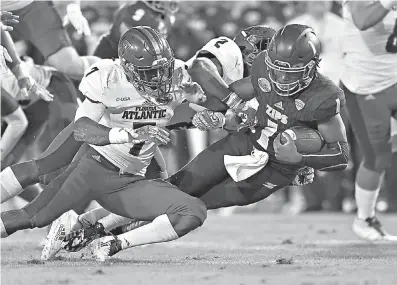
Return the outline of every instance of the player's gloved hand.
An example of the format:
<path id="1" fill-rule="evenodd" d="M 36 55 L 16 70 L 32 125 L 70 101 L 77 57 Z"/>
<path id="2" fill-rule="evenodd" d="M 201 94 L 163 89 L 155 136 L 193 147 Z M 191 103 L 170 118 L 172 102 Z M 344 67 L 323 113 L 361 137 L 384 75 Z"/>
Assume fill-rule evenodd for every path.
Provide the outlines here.
<path id="1" fill-rule="evenodd" d="M 0 74 L 4 74 L 8 71 L 8 67 L 7 66 L 6 61 L 11 62 L 12 62 L 12 59 L 7 50 L 7 49 L 0 45 Z"/>
<path id="2" fill-rule="evenodd" d="M 76 30 L 78 35 L 82 35 L 83 34 L 87 36 L 91 36 L 91 31 L 88 22 L 82 13 L 79 5 L 74 3 L 73 4 L 69 4 L 67 7 L 67 14 L 64 18 L 63 25 L 65 26 L 69 23 L 71 23 Z"/>
<path id="3" fill-rule="evenodd" d="M 225 116 L 222 113 L 218 112 L 210 111 L 212 110 L 205 109 L 205 110 L 198 112 L 193 116 L 192 123 L 194 126 L 203 131 L 221 128 L 225 125 L 226 120 Z"/>
<path id="4" fill-rule="evenodd" d="M 21 78 L 18 81 L 18 85 L 20 89 L 20 96 L 22 96 L 22 98 L 26 98 L 30 96 L 30 95 L 34 95 L 37 96 L 46 101 L 53 101 L 54 95 L 53 95 L 41 85 L 37 84 L 33 78 L 29 76 Z"/>
<path id="5" fill-rule="evenodd" d="M 191 103 L 198 104 L 205 102 L 207 99 L 201 86 L 196 82 L 195 82 L 189 81 L 191 82 L 184 82 L 180 84 L 179 85 L 180 90 L 184 93 L 186 100 Z"/>
<path id="6" fill-rule="evenodd" d="M 140 128 L 133 130 L 133 134 L 134 133 L 138 135 L 134 140 L 141 141 L 139 142 L 149 141 L 154 143 L 157 145 L 166 145 L 170 140 L 169 136 L 170 134 L 168 131 L 162 128 L 155 126 L 154 126 L 147 125 Z"/>
<path id="7" fill-rule="evenodd" d="M 292 183 L 292 185 L 299 186 L 306 185 L 312 183 L 314 179 L 315 174 L 314 173 L 314 169 L 311 167 L 306 166 L 300 169 L 299 169 L 298 173 Z"/>
<path id="8" fill-rule="evenodd" d="M 1 30 L 6 31 L 12 31 L 13 29 L 12 25 L 20 23 L 19 22 L 19 16 L 15 15 L 14 15 L 10 12 L 4 11 L 0 11 L 0 13 L 1 25 L 0 23 Z"/>
<path id="9" fill-rule="evenodd" d="M 273 145 L 276 159 L 281 162 L 291 164 L 296 164 L 301 163 L 302 159 L 303 159 L 302 155 L 298 152 L 295 144 L 293 140 L 290 136 L 290 135 L 284 132 L 284 133 L 279 134 L 274 140 Z M 283 136 L 286 140 L 286 141 L 283 145 L 281 142 L 281 136 Z"/>

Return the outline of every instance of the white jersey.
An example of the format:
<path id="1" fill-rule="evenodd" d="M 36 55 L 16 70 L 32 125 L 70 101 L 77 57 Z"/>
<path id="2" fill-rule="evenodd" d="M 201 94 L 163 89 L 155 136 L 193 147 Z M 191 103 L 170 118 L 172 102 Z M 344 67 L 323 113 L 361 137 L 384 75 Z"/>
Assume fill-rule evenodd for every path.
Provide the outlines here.
<path id="1" fill-rule="evenodd" d="M 243 61 L 242 54 L 240 49 L 234 41 L 224 36 L 210 40 L 204 47 L 203 47 L 197 52 L 195 56 L 188 60 L 186 64 L 189 66 L 193 63 L 194 60 L 201 51 L 205 51 L 210 53 L 216 57 L 220 63 L 222 67 L 223 71 L 223 78 L 225 82 L 229 85 L 233 82 L 243 78 L 244 66 Z"/>
<path id="2" fill-rule="evenodd" d="M 397 11 L 390 11 L 383 20 L 374 26 L 364 31 L 360 31 L 354 24 L 352 19 L 352 15 L 348 6 L 347 1 L 344 1 L 343 14 L 345 21 L 345 27 L 343 31 L 342 49 L 343 55 L 343 64 L 341 78 L 344 85 L 352 92 L 359 94 L 370 94 L 379 92 L 397 83 L 397 55 L 386 52 L 385 48 L 388 37 L 392 34 L 397 16 Z"/>
<path id="3" fill-rule="evenodd" d="M 5 11 L 9 11 L 11 12 L 16 10 L 21 9 L 27 6 L 33 2 L 33 0 L 2 0 L 1 3 L 1 9 Z"/>
<path id="4" fill-rule="evenodd" d="M 189 81 L 190 77 L 185 69 L 185 63 L 177 59 L 175 63 L 174 83 L 171 93 L 175 99 L 168 105 L 160 106 L 142 97 L 130 82 L 128 82 L 120 64 L 119 60 L 103 59 L 90 67 L 86 72 L 79 86 L 79 90 L 90 100 L 94 102 L 99 102 L 106 106 L 106 109 L 100 123 L 111 128 L 115 127 L 136 129 L 146 125 L 166 125 L 172 117 L 174 113 L 173 109 L 185 100 L 182 92 L 178 89 L 178 85 L 182 82 Z M 125 172 L 140 175 L 144 175 L 147 167 L 153 158 L 156 147 L 155 143 L 148 142 L 141 144 L 135 144 L 130 143 L 120 144 L 113 144 L 102 146 L 90 145 L 108 160 Z"/>

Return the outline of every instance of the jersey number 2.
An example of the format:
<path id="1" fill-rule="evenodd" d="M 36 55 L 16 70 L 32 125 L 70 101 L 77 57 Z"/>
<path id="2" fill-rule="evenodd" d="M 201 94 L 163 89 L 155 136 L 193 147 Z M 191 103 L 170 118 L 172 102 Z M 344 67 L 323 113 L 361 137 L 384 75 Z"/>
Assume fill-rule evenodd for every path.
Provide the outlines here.
<path id="1" fill-rule="evenodd" d="M 218 40 L 215 44 L 214 46 L 217 48 L 220 48 L 220 45 L 227 43 L 229 41 L 226 39 L 220 39 L 222 40 Z"/>

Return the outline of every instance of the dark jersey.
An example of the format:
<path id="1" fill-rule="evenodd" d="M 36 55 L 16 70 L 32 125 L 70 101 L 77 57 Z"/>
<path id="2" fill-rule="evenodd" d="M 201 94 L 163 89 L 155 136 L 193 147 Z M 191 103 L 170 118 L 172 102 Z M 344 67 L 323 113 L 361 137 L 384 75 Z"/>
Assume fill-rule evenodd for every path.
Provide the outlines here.
<path id="1" fill-rule="evenodd" d="M 251 75 L 252 83 L 257 94 L 256 100 L 258 104 L 258 110 L 257 115 L 258 119 L 258 123 L 253 137 L 256 141 L 257 146 L 269 153 L 271 163 L 282 165 L 276 161 L 274 156 L 273 141 L 277 135 L 294 126 L 306 126 L 312 128 L 317 128 L 317 123 L 326 121 L 340 112 L 341 107 L 345 104 L 344 92 L 328 78 L 318 73 L 311 83 L 309 87 L 294 96 L 285 97 L 277 95 L 272 88 L 265 63 L 265 55 L 263 51 L 255 60 L 252 66 Z"/>

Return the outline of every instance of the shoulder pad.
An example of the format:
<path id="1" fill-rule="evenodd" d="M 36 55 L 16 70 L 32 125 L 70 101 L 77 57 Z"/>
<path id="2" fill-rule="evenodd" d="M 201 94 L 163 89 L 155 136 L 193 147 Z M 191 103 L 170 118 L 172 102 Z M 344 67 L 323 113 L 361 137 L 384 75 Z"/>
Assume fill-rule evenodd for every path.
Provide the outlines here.
<path id="1" fill-rule="evenodd" d="M 87 97 L 92 101 L 97 102 L 102 102 L 105 88 L 109 88 L 112 84 L 116 84 L 125 77 L 125 76 L 117 60 L 104 59 L 90 66 L 85 72 L 85 74 L 79 86 L 79 90 Z"/>
<path id="2" fill-rule="evenodd" d="M 310 106 L 313 111 L 311 116 L 309 116 L 308 120 L 320 121 L 324 121 L 340 113 L 341 108 L 345 105 L 345 99 L 343 90 L 341 89 L 334 83 L 329 79 L 320 74 L 309 88 L 306 95 L 311 96 L 308 101 Z"/>

